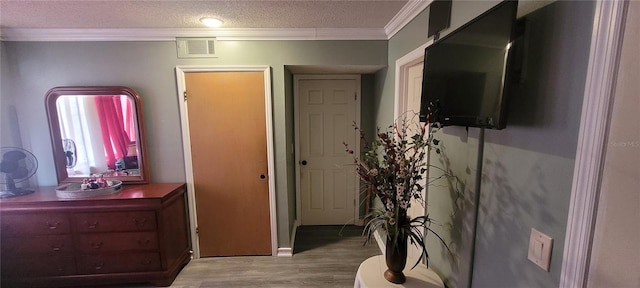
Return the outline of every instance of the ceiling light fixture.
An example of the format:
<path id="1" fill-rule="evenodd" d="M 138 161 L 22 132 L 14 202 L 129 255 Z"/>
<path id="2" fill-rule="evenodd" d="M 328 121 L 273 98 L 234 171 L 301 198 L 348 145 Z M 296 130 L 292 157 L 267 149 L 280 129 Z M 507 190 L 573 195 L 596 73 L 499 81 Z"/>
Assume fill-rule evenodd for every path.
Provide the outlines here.
<path id="1" fill-rule="evenodd" d="M 223 21 L 219 19 L 210 17 L 205 17 L 200 19 L 200 22 L 204 24 L 205 26 L 214 28 L 219 27 L 223 24 Z"/>

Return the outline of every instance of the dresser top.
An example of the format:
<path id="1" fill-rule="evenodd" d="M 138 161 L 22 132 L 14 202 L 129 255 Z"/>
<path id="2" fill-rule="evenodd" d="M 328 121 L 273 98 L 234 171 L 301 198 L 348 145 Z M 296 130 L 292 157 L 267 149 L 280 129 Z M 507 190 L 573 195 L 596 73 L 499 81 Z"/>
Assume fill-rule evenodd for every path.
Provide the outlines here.
<path id="1" fill-rule="evenodd" d="M 35 192 L 25 195 L 10 198 L 0 199 L 0 205 L 5 204 L 10 204 L 42 202 L 74 202 L 90 200 L 112 200 L 135 199 L 159 199 L 167 197 L 169 195 L 185 185 L 184 183 L 151 183 L 153 184 L 131 185 L 123 185 L 122 190 L 114 194 L 82 198 L 66 199 L 68 198 L 60 198 L 56 196 L 56 187 L 43 187 L 31 188 L 35 190 Z"/>

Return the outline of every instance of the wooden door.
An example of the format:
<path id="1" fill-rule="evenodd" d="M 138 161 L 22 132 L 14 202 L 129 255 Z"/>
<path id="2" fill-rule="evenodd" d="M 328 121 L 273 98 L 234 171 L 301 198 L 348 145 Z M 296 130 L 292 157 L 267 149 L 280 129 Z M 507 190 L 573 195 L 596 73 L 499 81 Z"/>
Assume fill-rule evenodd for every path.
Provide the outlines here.
<path id="1" fill-rule="evenodd" d="M 335 225 L 354 224 L 356 219 L 355 208 L 357 204 L 355 200 L 357 185 L 353 155 L 346 153 L 343 142 L 347 143 L 353 150 L 357 144 L 355 131 L 353 125 L 356 121 L 356 112 L 357 82 L 353 79 L 328 80 L 320 79 L 299 79 L 298 84 L 298 96 L 299 126 L 298 131 L 299 153 L 299 176 L 301 203 L 301 225 Z"/>
<path id="2" fill-rule="evenodd" d="M 200 256 L 271 255 L 270 217 L 266 134 L 263 72 L 185 72 L 185 83 L 187 94 L 187 106 L 190 137 L 198 237 Z"/>

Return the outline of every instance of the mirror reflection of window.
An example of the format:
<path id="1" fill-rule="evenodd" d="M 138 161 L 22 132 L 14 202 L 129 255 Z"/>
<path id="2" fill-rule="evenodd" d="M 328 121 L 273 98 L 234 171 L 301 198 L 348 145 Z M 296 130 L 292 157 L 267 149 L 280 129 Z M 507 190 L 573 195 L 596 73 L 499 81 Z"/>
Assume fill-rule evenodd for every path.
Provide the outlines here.
<path id="1" fill-rule="evenodd" d="M 76 166 L 67 168 L 68 175 L 86 177 L 96 174 L 113 175 L 118 173 L 129 174 L 135 174 L 137 168 L 136 129 L 133 117 L 134 112 L 132 102 L 124 95 L 105 95 L 95 96 L 65 95 L 58 98 L 56 102 L 62 139 L 71 139 L 77 144 L 76 155 Z"/>

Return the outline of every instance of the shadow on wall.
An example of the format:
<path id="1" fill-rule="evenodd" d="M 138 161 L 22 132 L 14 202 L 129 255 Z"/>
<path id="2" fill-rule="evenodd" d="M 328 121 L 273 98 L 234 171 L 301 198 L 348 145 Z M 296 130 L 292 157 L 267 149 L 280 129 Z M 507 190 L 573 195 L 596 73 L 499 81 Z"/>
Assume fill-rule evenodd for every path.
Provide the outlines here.
<path id="1" fill-rule="evenodd" d="M 476 255 L 487 263 L 491 259 L 497 264 L 492 269 L 498 269 L 503 272 L 486 273 L 492 267 L 475 267 L 474 283 L 490 283 L 498 285 L 507 285 L 515 283 L 509 277 L 517 277 L 519 283 L 525 283 L 534 287 L 547 287 L 552 279 L 560 277 L 553 270 L 549 273 L 538 268 L 527 259 L 527 250 L 531 228 L 541 229 L 554 238 L 552 265 L 557 265 L 561 264 L 563 237 L 555 232 L 551 227 L 562 227 L 562 223 L 551 212 L 558 203 L 553 203 L 548 196 L 558 191 L 558 187 L 549 187 L 555 181 L 549 177 L 550 173 L 547 161 L 530 162 L 525 155 L 521 160 L 526 167 L 528 163 L 533 164 L 520 170 L 507 167 L 501 159 L 484 158 L 482 180 L 483 185 L 480 200 L 480 211 L 478 219 L 478 236 L 476 244 Z M 490 146 L 485 146 L 485 153 L 496 155 Z M 509 276 L 505 280 L 495 278 L 502 273 Z M 531 268 L 523 271 L 522 266 Z"/>
<path id="2" fill-rule="evenodd" d="M 465 198 L 466 186 L 466 182 L 461 181 L 459 177 L 455 176 L 454 172 L 451 168 L 451 162 L 448 156 L 447 157 L 448 149 L 443 145 L 437 154 L 439 166 L 432 166 L 432 168 L 437 168 L 439 175 L 428 178 L 432 185 L 441 187 L 449 193 L 447 195 L 454 205 L 450 215 L 451 217 L 450 222 L 444 226 L 451 232 L 451 237 L 452 239 L 450 245 L 452 252 L 458 251 L 460 244 L 461 229 L 460 229 L 462 222 L 460 211 L 463 211 L 469 201 Z M 471 171 L 467 166 L 467 172 Z M 457 259 L 451 259 L 455 261 Z"/>
<path id="3" fill-rule="evenodd" d="M 560 281 L 563 248 L 572 180 L 582 104 L 588 61 L 594 3 L 585 1 L 557 1 L 526 16 L 528 20 L 528 33 L 526 77 L 510 96 L 509 117 L 506 130 L 486 130 L 482 170 L 479 224 L 475 259 L 473 284 L 478 286 L 509 287 L 546 287 L 557 286 Z M 554 239 L 550 272 L 542 270 L 527 259 L 527 252 L 531 228 L 536 228 Z"/>
<path id="4" fill-rule="evenodd" d="M 460 140 L 460 143 L 467 143 L 466 135 L 461 134 L 456 135 L 450 139 L 451 133 L 443 133 L 439 135 L 446 139 L 442 139 L 439 151 L 431 151 L 431 164 L 434 160 L 438 162 L 429 166 L 429 209 L 434 209 L 429 215 L 434 218 L 435 224 L 434 230 L 444 237 L 453 257 L 444 248 L 430 251 L 438 251 L 439 255 L 431 255 L 435 266 L 434 268 L 441 276 L 448 287 L 465 287 L 468 270 L 469 239 L 473 228 L 473 213 L 468 213 L 473 210 L 473 191 L 469 190 L 470 184 L 470 179 L 474 179 L 472 168 L 467 166 L 463 169 L 456 169 L 460 165 L 459 161 L 452 160 L 449 155 L 450 149 L 447 143 L 451 144 L 451 140 Z M 463 159 L 457 156 L 458 160 Z"/>
<path id="5" fill-rule="evenodd" d="M 557 1 L 526 16 L 529 22 L 528 33 L 526 77 L 510 96 L 509 114 L 506 130 L 486 130 L 483 155 L 476 249 L 472 265 L 469 258 L 472 234 L 474 198 L 477 149 L 476 128 L 447 127 L 441 135 L 444 147 L 441 159 L 433 158 L 432 162 L 453 173 L 462 184 L 462 196 L 444 192 L 450 183 L 443 183 L 429 190 L 429 203 L 436 219 L 444 222 L 447 235 L 456 256 L 456 263 L 441 257 L 433 266 L 450 287 L 467 287 L 468 269 L 473 266 L 473 287 L 557 287 L 560 280 L 562 256 L 577 141 L 588 60 L 591 31 L 595 4 L 589 1 Z M 550 272 L 541 269 L 526 259 L 531 228 L 536 228 L 554 239 Z"/>

